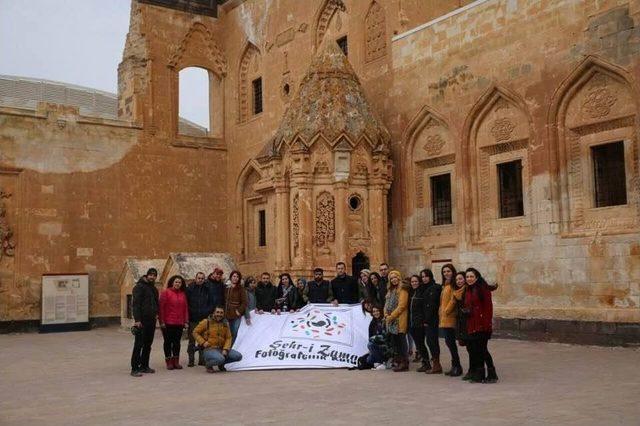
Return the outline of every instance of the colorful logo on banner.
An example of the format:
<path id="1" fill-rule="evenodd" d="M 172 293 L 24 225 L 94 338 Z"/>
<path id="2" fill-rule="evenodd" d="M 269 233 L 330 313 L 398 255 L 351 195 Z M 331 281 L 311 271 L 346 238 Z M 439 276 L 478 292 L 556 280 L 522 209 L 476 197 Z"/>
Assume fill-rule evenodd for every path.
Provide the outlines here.
<path id="1" fill-rule="evenodd" d="M 292 331 L 302 333 L 307 336 L 313 338 L 337 336 L 343 332 L 346 326 L 344 322 L 339 322 L 337 314 L 333 313 L 322 312 L 316 309 L 313 309 L 303 316 L 290 321 Z"/>

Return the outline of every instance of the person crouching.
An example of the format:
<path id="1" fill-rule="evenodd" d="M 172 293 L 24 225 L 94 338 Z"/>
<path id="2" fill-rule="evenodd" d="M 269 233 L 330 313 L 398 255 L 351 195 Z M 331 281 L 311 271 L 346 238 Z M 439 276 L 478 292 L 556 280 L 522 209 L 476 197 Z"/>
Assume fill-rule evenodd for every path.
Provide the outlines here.
<path id="1" fill-rule="evenodd" d="M 193 331 L 193 335 L 199 347 L 203 349 L 203 355 L 207 373 L 214 373 L 214 366 L 218 366 L 221 371 L 224 369 L 225 364 L 239 361 L 243 358 L 240 353 L 232 349 L 232 336 L 228 325 L 224 321 L 225 311 L 224 307 L 219 306 L 215 308 L 212 316 L 200 322 Z"/>

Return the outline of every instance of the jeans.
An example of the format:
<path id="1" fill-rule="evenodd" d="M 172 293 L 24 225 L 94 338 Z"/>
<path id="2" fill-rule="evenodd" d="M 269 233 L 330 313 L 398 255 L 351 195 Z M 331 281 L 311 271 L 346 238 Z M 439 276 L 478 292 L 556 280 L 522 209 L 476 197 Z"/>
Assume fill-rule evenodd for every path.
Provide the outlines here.
<path id="1" fill-rule="evenodd" d="M 369 354 L 367 360 L 368 364 L 377 364 L 386 362 L 384 353 L 385 351 L 384 347 L 373 343 L 369 341 L 368 346 Z"/>
<path id="2" fill-rule="evenodd" d="M 460 360 L 457 346 L 456 341 L 455 328 L 440 328 L 441 331 L 445 340 L 445 342 L 450 352 L 452 359 L 452 366 L 460 366 Z"/>
<path id="3" fill-rule="evenodd" d="M 196 347 L 196 342 L 193 336 L 193 331 L 200 322 L 189 322 L 188 333 L 188 345 L 187 350 L 189 362 L 194 362 Z M 201 358 L 203 354 L 199 351 Z"/>
<path id="4" fill-rule="evenodd" d="M 216 366 L 225 365 L 225 364 L 239 361 L 242 359 L 242 355 L 238 352 L 232 349 L 229 350 L 226 357 L 222 354 L 222 350 L 215 348 L 208 348 L 203 351 L 203 354 L 206 367 L 210 368 Z"/>
<path id="5" fill-rule="evenodd" d="M 427 325 L 425 328 L 426 340 L 428 348 L 431 353 L 431 358 L 434 359 L 439 358 L 440 354 L 438 327 L 436 326 Z"/>
<path id="6" fill-rule="evenodd" d="M 164 341 L 163 347 L 165 356 L 164 358 L 179 357 L 180 351 L 180 341 L 182 336 L 183 326 L 181 325 L 166 325 L 162 330 Z"/>
<path id="7" fill-rule="evenodd" d="M 149 368 L 149 361 L 151 348 L 154 338 L 156 322 L 155 317 L 154 319 L 141 320 L 142 325 L 141 329 L 135 336 L 134 345 L 131 360 L 131 367 L 132 371 L 138 371 L 142 369 Z"/>
<path id="8" fill-rule="evenodd" d="M 429 360 L 429 356 L 425 342 L 425 327 L 420 326 L 416 327 L 410 327 L 410 333 L 416 346 L 416 348 L 423 361 L 425 362 Z"/>
<path id="9" fill-rule="evenodd" d="M 243 318 L 239 317 L 240 318 L 232 319 L 228 320 L 230 331 L 232 335 L 232 344 L 235 342 L 241 322 Z"/>

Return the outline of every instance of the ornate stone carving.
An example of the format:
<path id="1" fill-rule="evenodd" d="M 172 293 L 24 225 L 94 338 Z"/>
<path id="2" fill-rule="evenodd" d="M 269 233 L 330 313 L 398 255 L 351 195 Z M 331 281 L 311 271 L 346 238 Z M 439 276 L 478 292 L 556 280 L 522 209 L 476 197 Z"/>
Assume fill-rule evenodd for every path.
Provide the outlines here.
<path id="1" fill-rule="evenodd" d="M 226 75 L 227 71 L 227 66 L 223 51 L 215 42 L 212 34 L 204 24 L 196 22 L 189 30 L 172 56 L 168 65 L 172 68 L 178 67 L 182 59 L 196 35 L 200 35 L 203 39 L 208 51 L 203 54 L 214 63 L 211 71 L 212 71 L 222 77 Z"/>
<path id="2" fill-rule="evenodd" d="M 600 74 L 593 77 L 582 105 L 582 108 L 585 113 L 592 118 L 596 119 L 605 117 L 610 114 L 612 106 L 617 102 L 617 98 L 613 92 L 609 88 L 607 78 L 603 75 Z"/>
<path id="3" fill-rule="evenodd" d="M 330 173 L 330 169 L 328 165 L 325 161 L 317 161 L 314 167 L 314 174 L 321 175 L 331 174 Z"/>
<path id="4" fill-rule="evenodd" d="M 317 246 L 321 247 L 325 246 L 329 243 L 335 241 L 335 199 L 329 192 L 322 192 L 318 197 L 316 203 L 316 218 L 315 241 Z"/>
<path id="5" fill-rule="evenodd" d="M 13 232 L 7 220 L 7 208 L 4 200 L 11 197 L 13 195 L 0 189 L 0 261 L 5 256 L 14 257 L 15 245 L 13 241 Z"/>
<path id="6" fill-rule="evenodd" d="M 254 44 L 249 43 L 246 48 L 240 61 L 239 74 L 238 101 L 239 105 L 238 118 L 239 122 L 243 123 L 247 121 L 251 114 L 251 104 L 250 89 L 251 81 L 249 81 L 249 76 L 250 72 L 249 68 L 252 62 L 257 66 L 257 58 L 260 54 L 258 49 Z M 251 72 L 256 73 L 256 68 Z"/>
<path id="7" fill-rule="evenodd" d="M 383 8 L 379 5 L 377 1 L 373 1 L 370 6 L 365 18 L 365 61 L 370 62 L 385 56 L 386 52 L 386 31 L 385 14 Z"/>
<path id="8" fill-rule="evenodd" d="M 499 118 L 494 121 L 490 129 L 491 133 L 495 139 L 496 142 L 499 142 L 509 140 L 516 126 L 509 118 L 503 117 L 504 118 Z"/>
<path id="9" fill-rule="evenodd" d="M 296 193 L 293 200 L 292 207 L 292 231 L 293 245 L 296 249 L 299 245 L 299 194 Z"/>
<path id="10" fill-rule="evenodd" d="M 424 168 L 433 168 L 456 163 L 455 162 L 455 154 L 451 154 L 424 160 L 417 163 Z"/>
<path id="11" fill-rule="evenodd" d="M 427 137 L 427 142 L 423 146 L 424 151 L 426 152 L 428 156 L 434 156 L 439 155 L 446 142 L 439 134 L 434 134 Z"/>
<path id="12" fill-rule="evenodd" d="M 316 26 L 316 47 L 320 45 L 327 31 L 332 18 L 337 11 L 346 12 L 346 7 L 342 0 L 325 0 L 317 19 Z M 341 22 L 337 23 L 341 26 Z"/>

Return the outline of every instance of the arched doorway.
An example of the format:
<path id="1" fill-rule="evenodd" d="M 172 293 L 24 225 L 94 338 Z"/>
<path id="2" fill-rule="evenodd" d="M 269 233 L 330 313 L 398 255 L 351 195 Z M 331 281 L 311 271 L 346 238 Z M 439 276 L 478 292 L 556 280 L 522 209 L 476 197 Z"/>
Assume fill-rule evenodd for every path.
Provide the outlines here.
<path id="1" fill-rule="evenodd" d="M 355 257 L 352 258 L 352 270 L 353 276 L 357 278 L 362 270 L 370 268 L 370 264 L 369 259 L 364 252 L 358 252 Z"/>

